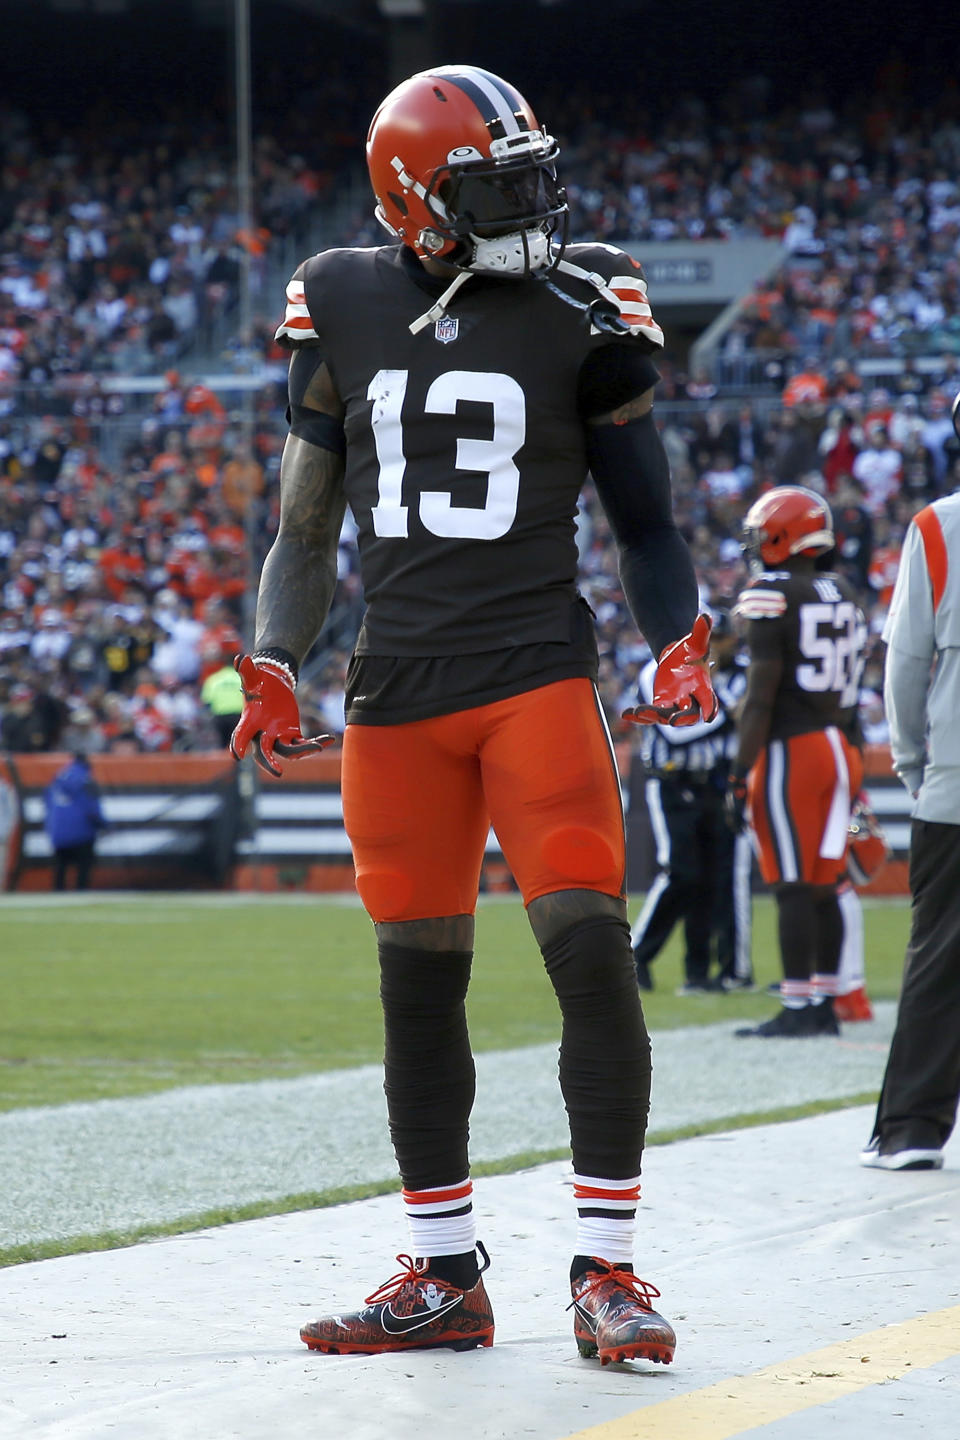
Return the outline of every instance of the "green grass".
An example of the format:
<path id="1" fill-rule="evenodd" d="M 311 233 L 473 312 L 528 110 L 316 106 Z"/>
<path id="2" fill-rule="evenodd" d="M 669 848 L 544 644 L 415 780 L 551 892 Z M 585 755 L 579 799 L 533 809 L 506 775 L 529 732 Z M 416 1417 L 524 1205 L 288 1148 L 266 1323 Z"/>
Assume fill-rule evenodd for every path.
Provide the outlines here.
<path id="1" fill-rule="evenodd" d="M 376 954 L 371 924 L 360 908 L 324 899 L 246 903 L 232 898 L 172 895 L 60 903 L 0 902 L 0 1110 L 150 1093 L 181 1085 L 247 1081 L 295 1075 L 380 1061 L 381 1031 Z M 518 900 L 483 901 L 477 920 L 477 954 L 469 1002 L 471 1031 L 477 1052 L 555 1041 L 559 1030 L 556 1004 Z M 681 941 L 677 933 L 655 965 L 656 990 L 644 1000 L 651 1029 L 765 1016 L 774 1003 L 764 994 L 678 998 L 673 993 L 681 978 Z M 865 923 L 870 995 L 896 998 L 909 919 L 906 904 L 867 906 Z M 755 903 L 754 964 L 761 984 L 779 975 L 772 904 L 762 898 Z"/>

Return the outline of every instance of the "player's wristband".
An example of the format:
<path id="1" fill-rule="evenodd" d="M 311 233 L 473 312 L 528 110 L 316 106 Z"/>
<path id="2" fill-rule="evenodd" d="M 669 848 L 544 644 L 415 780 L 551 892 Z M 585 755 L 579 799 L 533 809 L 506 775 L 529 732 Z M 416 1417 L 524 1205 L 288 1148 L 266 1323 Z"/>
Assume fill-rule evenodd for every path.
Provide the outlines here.
<path id="1" fill-rule="evenodd" d="M 284 649 L 276 647 L 272 647 L 255 651 L 251 657 L 255 664 L 268 663 L 278 667 L 287 673 L 292 687 L 295 688 L 298 682 L 299 674 L 299 668 L 295 657 Z"/>

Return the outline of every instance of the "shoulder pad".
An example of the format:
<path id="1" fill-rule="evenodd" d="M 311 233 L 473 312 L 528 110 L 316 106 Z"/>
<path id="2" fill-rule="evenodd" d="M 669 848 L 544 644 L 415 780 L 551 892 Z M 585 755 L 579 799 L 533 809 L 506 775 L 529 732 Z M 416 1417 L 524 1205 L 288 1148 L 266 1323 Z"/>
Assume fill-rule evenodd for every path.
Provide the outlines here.
<path id="1" fill-rule="evenodd" d="M 752 588 L 741 592 L 734 608 L 734 615 L 746 620 L 757 620 L 777 618 L 787 611 L 787 597 L 782 591 L 766 588 Z"/>
<path id="2" fill-rule="evenodd" d="M 308 278 L 316 275 L 323 267 L 324 258 L 331 252 L 319 252 L 300 264 L 286 287 L 286 306 L 283 320 L 275 334 L 275 341 L 288 349 L 305 344 L 317 343 L 320 339 L 306 302 L 305 286 Z"/>
<path id="3" fill-rule="evenodd" d="M 664 341 L 662 329 L 653 318 L 647 294 L 647 286 L 640 263 L 616 247 L 602 244 L 568 246 L 558 266 L 560 271 L 589 284 L 614 308 L 615 315 L 622 323 L 622 333 L 644 339 L 653 347 L 662 348 Z M 591 334 L 608 333 L 602 325 L 591 324 Z"/>
<path id="4" fill-rule="evenodd" d="M 306 269 L 306 262 L 298 267 L 294 276 L 286 286 L 286 305 L 283 319 L 275 334 L 275 341 L 288 349 L 303 343 L 320 340 L 306 304 L 304 273 Z"/>

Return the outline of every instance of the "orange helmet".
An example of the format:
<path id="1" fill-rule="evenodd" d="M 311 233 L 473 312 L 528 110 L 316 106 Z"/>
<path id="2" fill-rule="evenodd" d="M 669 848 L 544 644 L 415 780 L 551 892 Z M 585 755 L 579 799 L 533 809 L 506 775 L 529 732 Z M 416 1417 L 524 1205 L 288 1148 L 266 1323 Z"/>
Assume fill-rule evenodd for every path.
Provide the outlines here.
<path id="1" fill-rule="evenodd" d="M 556 262 L 563 249 L 550 246 L 552 236 L 566 224 L 566 199 L 556 180 L 557 143 L 541 129 L 528 102 L 511 85 L 484 69 L 453 64 L 418 73 L 400 84 L 381 104 L 371 122 L 366 149 L 378 220 L 421 258 L 440 258 L 464 270 L 520 276 Z"/>
<path id="2" fill-rule="evenodd" d="M 771 490 L 759 498 L 749 509 L 743 521 L 744 549 L 750 558 L 759 559 L 765 566 L 778 565 L 794 555 L 814 555 L 834 549 L 835 541 L 831 512 L 826 502 L 814 491 L 798 486 L 782 486 Z"/>

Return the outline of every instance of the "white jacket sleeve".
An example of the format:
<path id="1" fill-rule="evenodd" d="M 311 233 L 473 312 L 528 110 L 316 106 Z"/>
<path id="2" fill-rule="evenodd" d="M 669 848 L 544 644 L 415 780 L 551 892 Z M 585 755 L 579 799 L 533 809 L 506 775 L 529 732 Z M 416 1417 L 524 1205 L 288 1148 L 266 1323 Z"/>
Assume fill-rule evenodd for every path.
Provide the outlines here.
<path id="1" fill-rule="evenodd" d="M 888 646 L 884 683 L 884 702 L 894 769 L 908 790 L 915 795 L 921 784 L 926 757 L 927 698 L 935 649 L 932 589 L 920 532 L 912 522 L 905 538 L 896 584 L 883 634 Z"/>

